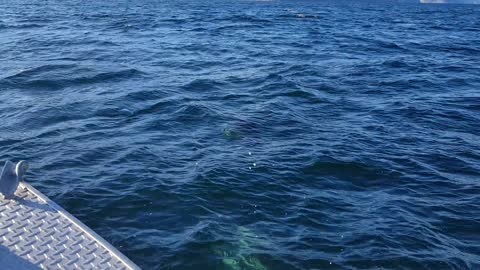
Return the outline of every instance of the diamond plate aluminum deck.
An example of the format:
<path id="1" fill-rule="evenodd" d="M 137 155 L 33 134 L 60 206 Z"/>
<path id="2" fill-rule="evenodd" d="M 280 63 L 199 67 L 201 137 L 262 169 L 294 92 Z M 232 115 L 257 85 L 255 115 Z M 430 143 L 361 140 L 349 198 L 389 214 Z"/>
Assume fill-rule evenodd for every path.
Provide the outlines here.
<path id="1" fill-rule="evenodd" d="M 16 198 L 11 200 L 0 199 L 0 269 L 23 269 L 27 270 L 36 269 L 141 269 L 85 225 L 31 186 L 22 182 L 16 192 Z"/>

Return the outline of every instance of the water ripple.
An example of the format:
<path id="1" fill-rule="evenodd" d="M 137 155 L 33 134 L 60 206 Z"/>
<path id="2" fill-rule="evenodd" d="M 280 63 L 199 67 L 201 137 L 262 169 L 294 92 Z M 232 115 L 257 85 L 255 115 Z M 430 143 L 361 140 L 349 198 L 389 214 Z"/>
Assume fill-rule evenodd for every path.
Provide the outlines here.
<path id="1" fill-rule="evenodd" d="M 30 159 L 32 167 L 27 180 L 99 233 L 144 269 L 480 269 L 480 210 L 480 126 L 480 70 L 478 5 L 426 5 L 356 1 L 114 1 L 53 1 L 28 3 L 23 0 L 0 1 L 0 115 L 2 122 L 0 149 L 3 159 Z"/>

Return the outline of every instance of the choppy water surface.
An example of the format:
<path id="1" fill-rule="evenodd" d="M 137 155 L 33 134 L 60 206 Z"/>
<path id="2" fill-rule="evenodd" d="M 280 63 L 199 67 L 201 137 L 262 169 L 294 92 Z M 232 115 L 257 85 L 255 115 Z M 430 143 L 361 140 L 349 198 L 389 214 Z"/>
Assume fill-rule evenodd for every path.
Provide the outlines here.
<path id="1" fill-rule="evenodd" d="M 311 1 L 135 1 L 9 1 L 0 3 L 0 158 L 27 159 L 32 163 L 28 181 L 79 218 L 145 269 L 480 269 L 480 241 L 480 8 L 473 5 L 436 5 Z"/>

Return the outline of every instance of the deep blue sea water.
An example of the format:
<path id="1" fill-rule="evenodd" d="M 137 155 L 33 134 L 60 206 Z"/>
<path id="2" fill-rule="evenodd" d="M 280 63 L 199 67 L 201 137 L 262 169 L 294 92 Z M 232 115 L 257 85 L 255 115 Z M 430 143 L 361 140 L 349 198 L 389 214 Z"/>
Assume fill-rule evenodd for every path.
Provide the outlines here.
<path id="1" fill-rule="evenodd" d="M 480 5 L 428 5 L 387 2 L 346 1 L 164 1 L 131 0 L 111 1 L 38 1 L 8 0 L 0 2 L 0 159 L 30 160 L 29 182 L 104 237 L 144 269 L 227 269 L 231 270 L 340 269 L 480 269 Z"/>

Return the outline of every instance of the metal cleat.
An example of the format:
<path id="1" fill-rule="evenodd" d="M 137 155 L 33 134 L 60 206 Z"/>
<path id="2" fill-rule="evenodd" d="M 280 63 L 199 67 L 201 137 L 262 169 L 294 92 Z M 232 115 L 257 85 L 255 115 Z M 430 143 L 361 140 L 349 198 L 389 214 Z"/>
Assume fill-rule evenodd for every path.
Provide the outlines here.
<path id="1" fill-rule="evenodd" d="M 17 189 L 20 182 L 23 181 L 23 178 L 28 168 L 28 164 L 25 160 L 20 161 L 15 165 L 11 161 L 7 160 L 4 165 L 3 169 L 0 176 L 0 192 L 5 199 L 12 199 L 14 194 Z"/>

